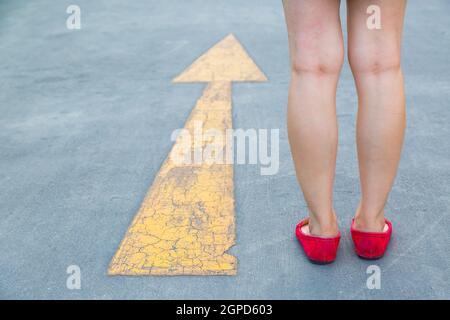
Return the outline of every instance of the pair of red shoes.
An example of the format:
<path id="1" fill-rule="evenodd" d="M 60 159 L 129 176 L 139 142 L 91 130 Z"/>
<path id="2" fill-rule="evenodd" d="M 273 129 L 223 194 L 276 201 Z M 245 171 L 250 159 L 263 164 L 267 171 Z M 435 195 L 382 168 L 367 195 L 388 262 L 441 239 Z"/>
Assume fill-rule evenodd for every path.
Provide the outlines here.
<path id="1" fill-rule="evenodd" d="M 335 260 L 340 238 L 340 233 L 334 237 L 323 237 L 306 234 L 302 231 L 302 227 L 308 224 L 309 220 L 308 217 L 297 224 L 296 231 L 296 235 L 298 240 L 303 248 L 306 255 L 312 262 L 323 264 L 331 263 Z M 382 257 L 386 250 L 390 240 L 392 232 L 392 224 L 389 220 L 385 219 L 385 222 L 388 228 L 385 232 L 364 232 L 354 228 L 354 218 L 350 229 L 356 252 L 359 257 L 366 259 L 377 259 Z"/>

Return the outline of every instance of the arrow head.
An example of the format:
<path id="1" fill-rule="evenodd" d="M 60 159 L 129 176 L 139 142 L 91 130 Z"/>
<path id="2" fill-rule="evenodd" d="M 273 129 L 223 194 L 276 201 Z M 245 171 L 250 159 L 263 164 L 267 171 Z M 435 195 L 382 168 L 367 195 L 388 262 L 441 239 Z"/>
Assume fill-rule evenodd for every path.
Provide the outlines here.
<path id="1" fill-rule="evenodd" d="M 231 33 L 223 39 L 196 60 L 184 71 L 172 81 L 176 83 L 181 82 L 214 82 L 218 81 L 225 82 L 263 82 L 268 80 L 264 74 L 253 61 L 239 42 Z"/>

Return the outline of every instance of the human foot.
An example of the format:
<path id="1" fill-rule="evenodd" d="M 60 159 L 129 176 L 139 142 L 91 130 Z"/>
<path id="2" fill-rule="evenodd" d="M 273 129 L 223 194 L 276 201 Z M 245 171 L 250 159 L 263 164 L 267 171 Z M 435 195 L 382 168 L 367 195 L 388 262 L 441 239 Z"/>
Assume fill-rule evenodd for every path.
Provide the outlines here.
<path id="1" fill-rule="evenodd" d="M 296 229 L 296 236 L 304 251 L 309 260 L 315 263 L 321 264 L 325 264 L 333 262 L 335 260 L 337 251 L 339 244 L 340 239 L 340 235 L 339 231 L 333 236 L 329 237 L 325 236 L 317 236 L 305 233 L 303 230 L 309 230 L 309 228 L 304 228 L 309 225 L 309 218 L 305 218 L 297 224 Z"/>
<path id="2" fill-rule="evenodd" d="M 359 257 L 366 259 L 376 259 L 381 258 L 384 254 L 389 244 L 392 232 L 392 223 L 388 220 L 384 218 L 384 224 L 383 231 L 377 232 L 372 232 L 363 231 L 356 226 L 356 219 L 352 219 L 352 224 L 350 229 L 352 238 L 355 246 L 355 251 Z"/>

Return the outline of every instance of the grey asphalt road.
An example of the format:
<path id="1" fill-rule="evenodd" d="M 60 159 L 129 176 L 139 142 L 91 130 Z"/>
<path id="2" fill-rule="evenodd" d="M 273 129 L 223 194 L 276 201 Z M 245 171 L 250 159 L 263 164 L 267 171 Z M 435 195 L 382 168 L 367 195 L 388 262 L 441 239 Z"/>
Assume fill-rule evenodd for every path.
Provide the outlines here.
<path id="1" fill-rule="evenodd" d="M 337 262 L 327 266 L 312 265 L 305 259 L 294 236 L 294 226 L 306 209 L 295 180 L 284 124 L 289 72 L 286 30 L 280 1 L 264 0 L 121 1 L 117 0 L 36 1 L 2 0 L 0 8 L 0 298 L 103 299 L 117 298 L 208 299 L 220 298 L 263 299 L 338 299 L 450 298 L 450 19 L 450 2 L 445 0 L 409 1 L 404 37 L 403 63 L 406 80 L 408 115 L 407 137 L 399 173 L 387 207 L 388 217 L 394 222 L 395 232 L 388 254 L 377 262 L 362 261 L 354 255 L 348 227 L 358 201 L 359 189 L 354 137 L 356 97 L 352 78 L 347 63 L 343 70 L 337 97 L 340 137 L 335 193 L 336 205 L 343 236 Z M 110 277 L 106 275 L 107 267 L 161 164 L 172 146 L 170 135 L 174 129 L 180 128 L 205 87 L 201 84 L 172 84 L 171 80 L 201 54 L 229 33 L 233 32 L 268 78 L 269 82 L 235 84 L 233 88 L 234 124 L 236 128 L 280 128 L 280 172 L 273 176 L 260 176 L 258 165 L 235 165 L 237 240 L 231 251 L 238 259 L 238 275 L 234 277 L 219 276 L 159 277 Z M 71 3 L 81 6 L 81 30 L 66 29 L 67 8 Z M 81 290 L 69 290 L 66 286 L 68 265 L 78 265 L 81 270 Z M 368 290 L 366 267 L 374 263 L 381 269 L 381 289 Z M 345 22 L 345 6 L 343 2 L 342 13 Z"/>

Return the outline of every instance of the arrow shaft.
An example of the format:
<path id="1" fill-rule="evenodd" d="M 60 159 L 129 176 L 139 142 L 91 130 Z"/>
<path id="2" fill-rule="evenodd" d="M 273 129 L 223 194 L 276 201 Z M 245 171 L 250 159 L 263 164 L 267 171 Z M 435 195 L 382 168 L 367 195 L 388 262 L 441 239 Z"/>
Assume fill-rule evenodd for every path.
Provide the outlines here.
<path id="1" fill-rule="evenodd" d="M 189 152 L 192 153 L 193 162 L 198 164 L 205 165 L 205 161 L 203 153 L 208 143 L 214 143 L 216 149 L 221 149 L 223 153 L 222 158 L 222 163 L 224 163 L 224 156 L 227 151 L 226 141 L 225 140 L 226 130 L 232 128 L 231 82 L 211 82 L 206 87 L 186 123 L 184 128 L 189 130 L 192 141 L 192 150 Z M 219 135 L 221 138 L 214 141 L 206 141 L 203 134 L 213 131 Z M 176 152 L 176 148 L 172 148 L 172 152 Z"/>
<path id="2" fill-rule="evenodd" d="M 235 227 L 233 185 L 233 167 L 229 164 L 208 164 L 204 163 L 182 164 L 174 163 L 169 155 L 157 175 L 153 184 L 110 265 L 109 274 L 158 275 L 195 274 L 202 275 L 231 275 L 236 273 L 236 258 L 225 253 L 235 242 Z M 196 123 L 201 122 L 204 130 L 212 129 L 225 133 L 226 129 L 232 128 L 231 100 L 231 82 L 212 82 L 207 86 L 184 126 L 194 137 Z M 227 141 L 222 140 L 214 143 L 223 143 L 218 147 L 225 149 Z M 178 138 L 170 154 L 175 152 L 177 145 L 181 143 Z M 203 148 L 209 142 L 200 139 Z M 195 142 L 190 146 L 195 147 Z"/>

